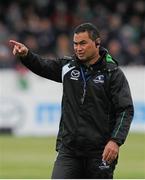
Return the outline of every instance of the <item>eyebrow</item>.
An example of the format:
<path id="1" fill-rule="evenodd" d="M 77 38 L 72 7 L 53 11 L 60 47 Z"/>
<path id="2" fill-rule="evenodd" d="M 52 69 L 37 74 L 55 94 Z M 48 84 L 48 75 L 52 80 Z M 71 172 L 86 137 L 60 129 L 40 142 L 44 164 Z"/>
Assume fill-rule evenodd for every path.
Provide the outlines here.
<path id="1" fill-rule="evenodd" d="M 85 40 L 81 40 L 83 41 L 77 42 L 73 41 L 74 44 L 79 44 L 88 42 Z"/>

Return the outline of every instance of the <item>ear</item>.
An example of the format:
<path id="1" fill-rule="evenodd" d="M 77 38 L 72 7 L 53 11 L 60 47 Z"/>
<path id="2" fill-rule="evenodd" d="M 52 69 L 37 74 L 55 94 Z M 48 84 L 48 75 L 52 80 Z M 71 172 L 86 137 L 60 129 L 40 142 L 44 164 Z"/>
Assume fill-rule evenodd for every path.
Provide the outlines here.
<path id="1" fill-rule="evenodd" d="M 96 48 L 100 46 L 101 42 L 100 38 L 97 38 L 95 41 Z"/>

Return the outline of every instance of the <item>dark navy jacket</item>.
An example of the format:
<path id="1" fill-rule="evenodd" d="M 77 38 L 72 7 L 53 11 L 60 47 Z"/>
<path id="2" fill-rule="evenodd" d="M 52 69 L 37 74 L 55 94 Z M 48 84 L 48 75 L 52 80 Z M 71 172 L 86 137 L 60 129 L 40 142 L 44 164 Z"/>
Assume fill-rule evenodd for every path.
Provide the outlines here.
<path id="1" fill-rule="evenodd" d="M 25 58 L 21 58 L 22 63 L 28 68 L 36 74 L 51 80 L 64 83 L 63 84 L 62 112 L 56 148 L 58 150 L 69 150 L 77 154 L 84 155 L 94 155 L 98 154 L 103 151 L 105 144 L 111 139 L 118 143 L 119 145 L 123 144 L 127 136 L 133 116 L 134 112 L 133 104 L 129 87 L 127 80 L 124 74 L 115 61 L 108 53 L 103 47 L 100 51 L 101 56 L 97 63 L 88 67 L 83 64 L 74 56 L 70 57 L 66 57 L 58 59 L 44 59 L 37 55 L 29 51 L 27 56 Z"/>

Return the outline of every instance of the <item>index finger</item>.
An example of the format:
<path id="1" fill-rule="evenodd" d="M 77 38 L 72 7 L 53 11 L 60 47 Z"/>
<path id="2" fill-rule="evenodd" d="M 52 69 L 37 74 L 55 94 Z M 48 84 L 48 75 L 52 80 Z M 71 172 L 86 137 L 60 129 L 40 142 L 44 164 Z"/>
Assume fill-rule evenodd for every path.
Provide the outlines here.
<path id="1" fill-rule="evenodd" d="M 9 43 L 13 45 L 21 46 L 21 43 L 18 42 L 13 40 L 10 40 Z"/>

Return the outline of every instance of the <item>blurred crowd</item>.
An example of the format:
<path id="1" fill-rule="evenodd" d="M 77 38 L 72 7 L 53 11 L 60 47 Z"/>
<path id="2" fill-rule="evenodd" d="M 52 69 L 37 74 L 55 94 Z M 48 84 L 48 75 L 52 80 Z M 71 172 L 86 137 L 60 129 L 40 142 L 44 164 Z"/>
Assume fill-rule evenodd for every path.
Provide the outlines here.
<path id="1" fill-rule="evenodd" d="M 136 65 L 140 66 L 145 65 L 145 0 L 127 0 L 123 1 L 109 0 L 30 0 L 0 0 L 0 68 L 16 68 L 20 65 L 12 54 L 9 44 L 9 40 L 13 39 L 21 42 L 28 46 L 31 50 L 43 56 L 52 57 L 67 55 L 71 55 L 73 52 L 72 36 L 74 27 L 83 22 L 92 22 L 97 26 L 100 32 L 102 40 L 102 46 L 108 49 L 110 53 L 118 62 L 121 66 L 132 66 Z"/>

